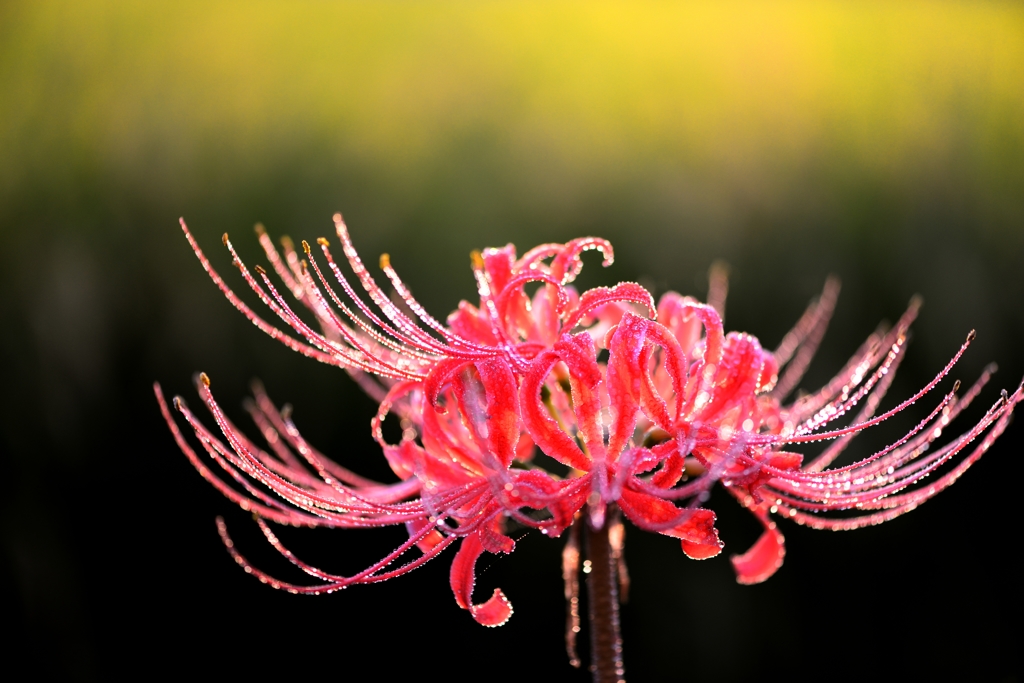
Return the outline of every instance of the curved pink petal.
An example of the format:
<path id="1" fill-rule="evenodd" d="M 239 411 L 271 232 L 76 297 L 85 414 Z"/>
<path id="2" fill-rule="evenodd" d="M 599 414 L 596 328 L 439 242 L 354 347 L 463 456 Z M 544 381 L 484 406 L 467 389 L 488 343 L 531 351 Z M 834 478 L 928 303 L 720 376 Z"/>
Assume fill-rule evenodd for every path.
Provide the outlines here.
<path id="1" fill-rule="evenodd" d="M 713 389 L 705 405 L 696 412 L 697 419 L 706 420 L 735 406 L 744 404 L 751 405 L 764 365 L 764 353 L 757 339 L 747 334 L 730 333 L 726 339 L 720 360 L 714 372 Z"/>
<path id="2" fill-rule="evenodd" d="M 551 265 L 551 274 L 562 280 L 564 284 L 572 282 L 582 269 L 582 262 L 579 256 L 585 251 L 598 249 L 604 257 L 603 266 L 608 267 L 614 262 L 614 252 L 611 243 L 601 238 L 591 237 L 572 239 L 563 245 L 562 249 L 555 257 Z"/>
<path id="3" fill-rule="evenodd" d="M 462 608 L 468 610 L 476 621 L 484 626 L 493 627 L 500 626 L 507 622 L 513 612 L 511 604 L 500 589 L 496 588 L 488 600 L 480 604 L 472 604 L 472 594 L 475 582 L 475 563 L 484 549 L 478 532 L 464 537 L 453 561 L 450 572 L 450 582 L 457 604 Z"/>
<path id="4" fill-rule="evenodd" d="M 586 332 L 574 336 L 564 335 L 555 346 L 555 350 L 569 369 L 569 379 L 578 432 L 577 435 L 582 438 L 587 447 L 592 461 L 605 460 L 604 434 L 602 421 L 600 392 L 602 381 L 601 369 L 596 360 L 596 350 L 592 339 Z"/>
<path id="5" fill-rule="evenodd" d="M 646 336 L 649 344 L 661 346 L 661 365 L 671 382 L 671 388 L 676 407 L 672 420 L 678 420 L 682 404 L 681 397 L 685 390 L 685 385 L 687 378 L 687 354 L 671 331 L 663 325 L 654 321 L 647 322 Z M 643 390 L 645 394 L 650 393 L 652 398 L 664 403 L 662 397 L 657 394 L 657 387 L 653 378 L 644 365 L 639 368 L 643 371 L 646 382 Z M 669 425 L 662 428 L 669 429 Z"/>
<path id="6" fill-rule="evenodd" d="M 589 459 L 570 436 L 564 432 L 550 415 L 540 398 L 541 387 L 555 365 L 561 359 L 555 351 L 546 351 L 535 358 L 520 385 L 520 403 L 523 422 L 527 431 L 538 447 L 546 454 L 568 466 L 583 470 L 589 469 Z"/>
<path id="7" fill-rule="evenodd" d="M 432 369 L 424 381 L 423 389 L 427 402 L 443 413 L 445 411 L 438 403 L 439 396 L 447 383 L 465 367 L 471 364 L 469 360 L 451 358 L 439 361 Z"/>
<path id="8" fill-rule="evenodd" d="M 690 296 L 683 296 L 675 292 L 671 291 L 663 294 L 659 300 L 657 308 L 657 320 L 671 331 L 686 355 L 692 359 L 694 350 L 700 340 L 703 325 L 700 319 L 694 314 L 693 305 L 700 306 L 700 302 Z"/>
<path id="9" fill-rule="evenodd" d="M 501 292 L 513 275 L 516 253 L 515 247 L 511 243 L 502 248 L 488 248 L 483 250 L 482 255 L 483 266 L 491 285 L 493 292 Z"/>
<path id="10" fill-rule="evenodd" d="M 655 473 L 651 479 L 651 484 L 661 488 L 669 488 L 673 486 L 678 482 L 685 470 L 685 458 L 677 452 L 672 452 L 664 462 L 662 469 Z"/>
<path id="11" fill-rule="evenodd" d="M 583 507 L 590 490 L 584 478 L 557 481 L 548 474 L 540 470 L 515 470 L 514 475 L 515 487 L 512 491 L 518 495 L 518 503 L 536 509 L 546 508 L 553 517 L 542 526 L 550 536 L 557 537 L 573 523 L 576 513 Z"/>
<path id="12" fill-rule="evenodd" d="M 445 537 L 436 529 L 433 529 L 416 542 L 416 547 L 425 553 L 429 552 L 439 544 L 443 542 Z M 427 526 L 434 526 L 426 517 L 406 522 L 406 527 L 409 533 L 410 537 L 414 537 Z"/>
<path id="13" fill-rule="evenodd" d="M 515 549 L 515 541 L 496 529 L 496 524 L 491 524 L 483 524 L 479 532 L 481 543 L 484 549 L 493 554 L 503 553 L 509 554 Z"/>
<path id="14" fill-rule="evenodd" d="M 625 282 L 610 288 L 604 287 L 598 287 L 588 290 L 581 295 L 577 306 L 564 324 L 563 329 L 568 332 L 597 308 L 611 303 L 624 302 L 632 302 L 645 306 L 650 314 L 654 314 L 656 309 L 652 295 L 640 284 Z"/>
<path id="15" fill-rule="evenodd" d="M 503 468 L 507 469 L 516 457 L 517 447 L 521 432 L 519 416 L 519 402 L 518 389 L 515 378 L 509 365 L 501 358 L 478 362 L 476 366 L 485 390 L 486 402 L 487 445 L 490 452 L 496 456 Z"/>
<path id="16" fill-rule="evenodd" d="M 683 552 L 693 559 L 707 559 L 720 553 L 723 545 L 714 526 L 715 514 L 710 510 L 699 508 L 688 510 L 678 508 L 671 502 L 651 495 L 624 489 L 618 503 L 627 518 L 639 527 L 646 530 L 657 531 L 662 534 L 681 539 Z M 666 527 L 676 519 L 680 519 L 679 523 Z"/>
<path id="17" fill-rule="evenodd" d="M 621 452 L 632 435 L 636 425 L 641 381 L 635 372 L 639 365 L 638 359 L 645 339 L 646 321 L 639 317 L 628 314 L 622 318 L 608 341 L 609 355 L 606 374 L 611 416 L 608 450 L 613 453 Z"/>
<path id="18" fill-rule="evenodd" d="M 496 345 L 499 341 L 495 335 L 491 324 L 484 313 L 478 308 L 466 301 L 461 301 L 457 309 L 448 316 L 446 320 L 449 328 L 462 337 L 483 345 Z"/>
<path id="19" fill-rule="evenodd" d="M 766 512 L 759 508 L 753 512 L 760 520 L 765 530 L 752 547 L 740 555 L 732 555 L 730 559 L 736 572 L 738 582 L 747 585 L 756 584 L 767 580 L 782 566 L 785 555 L 784 537 L 777 527 L 775 522 L 770 520 Z"/>

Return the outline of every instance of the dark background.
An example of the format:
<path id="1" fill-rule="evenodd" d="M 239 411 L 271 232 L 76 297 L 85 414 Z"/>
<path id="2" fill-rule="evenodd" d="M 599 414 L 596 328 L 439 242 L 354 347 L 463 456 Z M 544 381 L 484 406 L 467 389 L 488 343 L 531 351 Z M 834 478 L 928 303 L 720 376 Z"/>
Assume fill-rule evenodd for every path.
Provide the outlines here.
<path id="1" fill-rule="evenodd" d="M 484 630 L 456 606 L 447 583 L 450 555 L 398 580 L 313 599 L 274 592 L 243 573 L 222 550 L 212 520 L 224 514 L 242 552 L 275 574 L 295 579 L 248 518 L 205 484 L 176 449 L 158 414 L 150 383 L 194 399 L 189 377 L 203 369 L 238 422 L 248 381 L 259 376 L 278 402 L 291 402 L 303 434 L 342 463 L 369 476 L 388 476 L 367 426 L 375 407 L 342 372 L 297 356 L 258 332 L 223 300 L 192 255 L 175 222 L 183 215 L 230 283 L 242 287 L 218 239 L 225 230 L 251 264 L 264 260 L 250 228 L 261 220 L 272 234 L 311 239 L 331 232 L 330 214 L 342 210 L 368 263 L 384 250 L 430 312 L 440 316 L 474 294 L 468 251 L 513 241 L 521 248 L 593 233 L 613 241 L 618 259 L 609 271 L 588 257 L 582 286 L 626 280 L 703 296 L 709 263 L 723 257 L 733 269 L 726 325 L 776 345 L 830 272 L 844 280 L 838 312 L 804 387 L 820 386 L 882 319 L 895 319 L 915 292 L 926 299 L 908 354 L 886 406 L 910 394 L 940 369 L 973 327 L 979 338 L 953 375 L 969 382 L 993 359 L 1002 369 L 961 430 L 1024 371 L 1024 15 L 1018 6 L 998 4 L 726 3 L 713 7 L 543 5 L 26 3 L 0 3 L 0 413 L 4 666 L 41 677 L 103 679 L 213 671 L 240 676 L 396 680 L 429 673 L 455 680 L 588 679 L 567 667 L 558 543 L 533 533 L 509 557 L 485 557 L 477 594 L 502 586 L 517 610 L 508 626 Z M 725 494 L 711 499 L 728 552 L 708 562 L 687 561 L 673 540 L 629 529 L 626 550 L 634 588 L 622 615 L 630 680 L 922 678 L 939 674 L 976 680 L 1016 680 L 1019 674 L 1020 569 L 1011 557 L 1020 544 L 1018 464 L 1024 432 L 1014 423 L 992 451 L 951 490 L 894 523 L 849 533 L 817 532 L 785 523 L 787 564 L 765 585 L 739 587 L 726 557 L 756 539 L 757 525 Z M 283 530 L 282 535 L 305 559 L 340 573 L 356 571 L 398 544 L 403 532 Z M 905 430 L 927 411 L 921 405 L 856 443 L 862 455 Z"/>

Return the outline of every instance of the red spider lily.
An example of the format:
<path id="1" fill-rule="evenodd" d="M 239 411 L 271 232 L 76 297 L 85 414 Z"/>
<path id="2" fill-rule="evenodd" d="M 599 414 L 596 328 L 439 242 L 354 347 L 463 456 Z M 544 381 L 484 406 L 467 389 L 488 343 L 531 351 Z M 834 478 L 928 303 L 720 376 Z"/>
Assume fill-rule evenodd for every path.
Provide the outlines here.
<path id="1" fill-rule="evenodd" d="M 372 430 L 401 483 L 388 486 L 364 479 L 335 464 L 307 444 L 288 417 L 278 411 L 259 387 L 250 411 L 271 450 L 258 447 L 229 422 L 214 399 L 206 376 L 201 374 L 197 390 L 219 425 L 226 443 L 207 430 L 178 398 L 175 403 L 209 454 L 249 495 L 242 495 L 204 466 L 180 433 L 157 386 L 157 397 L 179 444 L 199 472 L 240 506 L 272 521 L 291 525 L 361 527 L 405 523 L 411 539 L 391 554 L 353 577 L 336 576 L 305 564 L 284 547 L 263 521 L 260 525 L 271 544 L 302 570 L 326 583 L 308 588 L 278 581 L 255 569 L 236 551 L 222 521 L 217 526 L 235 560 L 268 584 L 297 593 L 331 592 L 351 584 L 385 580 L 423 564 L 460 537 L 464 539 L 452 568 L 452 587 L 458 603 L 484 625 L 499 626 L 511 616 L 511 606 L 499 589 L 481 606 L 471 603 L 474 564 L 483 550 L 511 553 L 515 543 L 500 531 L 506 517 L 556 536 L 572 522 L 572 515 L 548 515 L 535 520 L 522 510 L 543 510 L 560 493 L 554 479 L 538 470 L 511 468 L 513 461 L 530 459 L 533 446 L 520 427 L 516 369 L 528 368 L 529 360 L 564 323 L 572 327 L 591 310 L 613 301 L 650 301 L 649 293 L 631 284 L 578 297 L 566 285 L 580 272 L 580 252 L 594 248 L 605 251 L 607 264 L 612 259 L 610 244 L 592 239 L 540 247 L 507 264 L 509 283 L 493 297 L 491 277 L 478 275 L 482 304 L 480 310 L 464 305 L 447 328 L 422 311 L 383 256 L 380 262 L 396 291 L 432 336 L 390 299 L 374 281 L 351 246 L 344 223 L 336 216 L 337 230 L 351 268 L 377 311 L 361 299 L 334 261 L 326 240 L 318 240 L 346 299 L 335 292 L 314 260 L 311 269 L 286 242 L 283 259 L 263 232 L 260 236 L 270 261 L 292 294 L 317 316 L 319 331 L 302 321 L 259 266 L 255 270 L 263 284 L 243 265 L 225 235 L 224 240 L 243 276 L 262 301 L 307 341 L 300 341 L 271 326 L 241 301 L 217 274 L 182 222 L 186 235 L 206 270 L 232 303 L 256 325 L 295 350 L 322 361 L 346 368 L 381 405 Z M 548 301 L 553 312 L 519 337 L 510 324 L 499 324 Z M 407 424 L 401 444 L 385 443 L 381 425 L 392 410 Z M 532 302 L 524 303 L 512 295 L 530 281 L 548 283 Z M 424 554 L 398 569 L 382 570 L 415 546 Z M 494 323 L 480 332 L 468 320 L 473 314 Z M 494 268 L 497 254 L 511 251 L 490 250 L 478 259 Z M 469 334 L 460 333 L 459 324 L 469 324 Z M 277 495 L 267 495 L 256 483 Z"/>
<path id="2" fill-rule="evenodd" d="M 204 427 L 179 398 L 174 402 L 208 454 L 239 488 L 232 487 L 203 464 L 178 429 L 157 386 L 157 398 L 178 443 L 198 471 L 237 504 L 256 513 L 268 541 L 297 567 L 323 582 L 312 587 L 280 582 L 255 569 L 238 553 L 220 520 L 220 534 L 236 561 L 263 581 L 295 593 L 317 593 L 392 578 L 418 567 L 461 538 L 450 574 L 457 603 L 482 624 L 495 627 L 510 618 L 511 606 L 499 588 L 483 604 L 472 603 L 475 561 L 483 552 L 510 553 L 516 544 L 503 531 L 512 522 L 557 537 L 580 517 L 585 504 L 590 527 L 604 529 L 608 509 L 619 510 L 639 528 L 678 538 L 686 555 L 703 560 L 721 551 L 714 513 L 701 506 L 719 481 L 764 524 L 765 532 L 749 551 L 731 558 L 740 583 L 762 582 L 781 566 L 785 547 L 771 513 L 818 528 L 850 529 L 886 521 L 913 509 L 954 482 L 1001 434 L 1023 392 L 1005 393 L 970 430 L 936 448 L 945 426 L 975 399 L 991 375 L 990 369 L 959 399 L 954 386 L 922 421 L 893 444 L 848 466 L 830 467 L 856 435 L 904 410 L 936 387 L 968 347 L 973 333 L 941 372 L 916 394 L 887 412 L 875 415 L 901 361 L 916 301 L 890 331 L 873 334 L 839 374 L 821 390 L 786 405 L 824 334 L 839 288 L 833 280 L 774 352 L 765 351 L 754 336 L 723 331 L 724 276 L 713 277 L 710 305 L 670 292 L 656 306 L 647 290 L 631 282 L 577 293 L 570 285 L 582 268 L 581 252 L 597 248 L 611 264 L 612 246 L 594 237 L 537 247 L 518 258 L 513 246 L 472 254 L 480 300 L 477 305 L 462 302 L 443 324 L 426 313 L 394 271 L 386 254 L 379 262 L 397 300 L 378 285 L 356 253 L 340 215 L 335 215 L 336 231 L 349 266 L 369 302 L 350 284 L 323 237 L 318 242 L 327 267 L 323 270 L 304 241 L 305 261 L 286 240 L 283 258 L 263 231 L 258 233 L 271 265 L 292 295 L 316 318 L 316 328 L 302 319 L 259 266 L 253 275 L 223 238 L 244 279 L 262 301 L 301 338 L 289 335 L 259 317 L 220 279 L 182 221 L 183 230 L 205 269 L 235 307 L 258 327 L 300 353 L 346 369 L 381 405 L 371 428 L 399 482 L 386 485 L 357 476 L 313 449 L 259 387 L 249 410 L 268 447 L 260 447 L 232 425 L 214 399 L 204 374 L 196 384 L 224 439 Z M 293 525 L 355 528 L 406 524 L 410 539 L 384 558 L 354 576 L 333 575 L 303 563 L 285 548 L 263 520 Z M 573 601 L 578 551 L 573 535 L 563 557 L 568 597 Z M 809 464 L 787 449 L 798 443 L 832 440 L 832 444 Z M 402 421 L 403 437 L 396 445 L 385 441 L 381 425 L 393 413 Z M 970 452 L 953 468 L 924 486 L 926 478 L 970 446 Z M 615 553 L 621 556 L 622 527 L 613 524 Z M 852 414 L 848 426 L 825 429 Z M 558 464 L 542 466 L 537 451 Z M 532 297 L 525 290 L 529 283 L 540 283 Z M 409 553 L 405 565 L 389 568 Z"/>

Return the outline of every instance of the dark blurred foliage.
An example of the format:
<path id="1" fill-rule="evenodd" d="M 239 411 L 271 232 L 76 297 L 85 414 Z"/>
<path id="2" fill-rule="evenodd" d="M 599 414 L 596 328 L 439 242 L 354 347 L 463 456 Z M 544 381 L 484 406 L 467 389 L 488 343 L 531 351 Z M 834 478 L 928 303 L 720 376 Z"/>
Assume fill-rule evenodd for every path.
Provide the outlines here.
<path id="1" fill-rule="evenodd" d="M 250 227 L 307 239 L 330 233 L 332 212 L 342 210 L 367 261 L 384 250 L 428 309 L 439 316 L 474 294 L 468 251 L 513 241 L 521 248 L 592 233 L 613 240 L 618 260 L 607 272 L 589 257 L 580 286 L 636 279 L 653 289 L 704 295 L 709 263 L 724 258 L 733 269 L 726 325 L 775 345 L 831 272 L 844 280 L 838 313 L 805 387 L 819 386 L 882 320 L 898 317 L 914 292 L 926 302 L 888 406 L 929 380 L 974 327 L 979 338 L 953 375 L 969 382 L 993 359 L 1002 366 L 984 406 L 1024 374 L 1024 16 L 1018 7 L 998 5 L 733 5 L 711 8 L 531 6 L 25 4 L 0 5 L 0 347 L 6 370 L 1 406 L 4 663 L 40 678 L 136 678 L 140 671 L 247 676 L 395 680 L 430 674 L 457 680 L 588 679 L 565 663 L 559 542 L 528 534 L 511 557 L 488 556 L 478 592 L 501 585 L 517 608 L 508 626 L 484 630 L 457 608 L 448 587 L 446 558 L 393 582 L 315 599 L 276 593 L 240 571 L 221 548 L 212 520 L 224 514 L 242 550 L 264 568 L 295 579 L 248 518 L 203 482 L 177 450 L 158 414 L 150 383 L 192 398 L 192 373 L 204 369 L 236 419 L 250 378 L 259 377 L 278 402 L 291 402 L 305 436 L 346 465 L 371 476 L 388 476 L 367 426 L 375 407 L 342 372 L 296 356 L 254 329 L 222 299 L 190 252 L 175 222 L 183 215 L 223 273 L 242 288 L 219 241 L 225 230 L 250 263 L 263 261 Z M 712 498 L 728 552 L 708 562 L 688 562 L 671 539 L 628 531 L 627 553 L 634 589 L 623 613 L 627 671 L 632 681 L 849 678 L 1010 680 L 1022 670 L 1017 634 L 1022 605 L 1019 570 L 1011 558 L 1020 538 L 1017 460 L 1024 435 L 1017 423 L 963 480 L 922 509 L 887 525 L 840 535 L 782 524 L 789 544 L 785 567 L 763 586 L 737 586 L 726 556 L 755 540 L 757 525 L 725 494 Z M 399 543 L 402 533 L 284 530 L 283 537 L 311 561 L 341 572 L 358 569 Z M 858 440 L 861 455 L 910 427 L 926 409 L 922 406 Z"/>

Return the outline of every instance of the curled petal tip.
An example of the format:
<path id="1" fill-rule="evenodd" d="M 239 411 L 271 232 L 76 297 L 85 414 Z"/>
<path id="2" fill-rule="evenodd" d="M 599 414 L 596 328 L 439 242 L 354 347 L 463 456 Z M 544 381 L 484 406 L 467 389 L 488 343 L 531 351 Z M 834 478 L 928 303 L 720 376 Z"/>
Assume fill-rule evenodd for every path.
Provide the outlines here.
<path id="1" fill-rule="evenodd" d="M 783 563 L 785 555 L 784 537 L 773 526 L 766 529 L 751 548 L 739 555 L 734 555 L 730 558 L 737 576 L 737 582 L 744 585 L 752 585 L 763 582 L 776 573 Z"/>
<path id="2" fill-rule="evenodd" d="M 329 241 L 324 237 L 318 237 L 316 241 L 320 245 L 324 247 L 329 247 L 330 245 Z"/>
<path id="3" fill-rule="evenodd" d="M 472 606 L 471 613 L 474 619 L 480 624 L 491 628 L 501 626 L 508 622 L 513 613 L 512 605 L 500 588 L 496 588 L 493 594 L 485 603 Z"/>
<path id="4" fill-rule="evenodd" d="M 685 555 L 691 559 L 698 560 L 709 559 L 718 556 L 721 552 L 724 544 L 719 541 L 712 543 L 697 543 L 685 540 L 681 540 L 681 546 Z"/>

